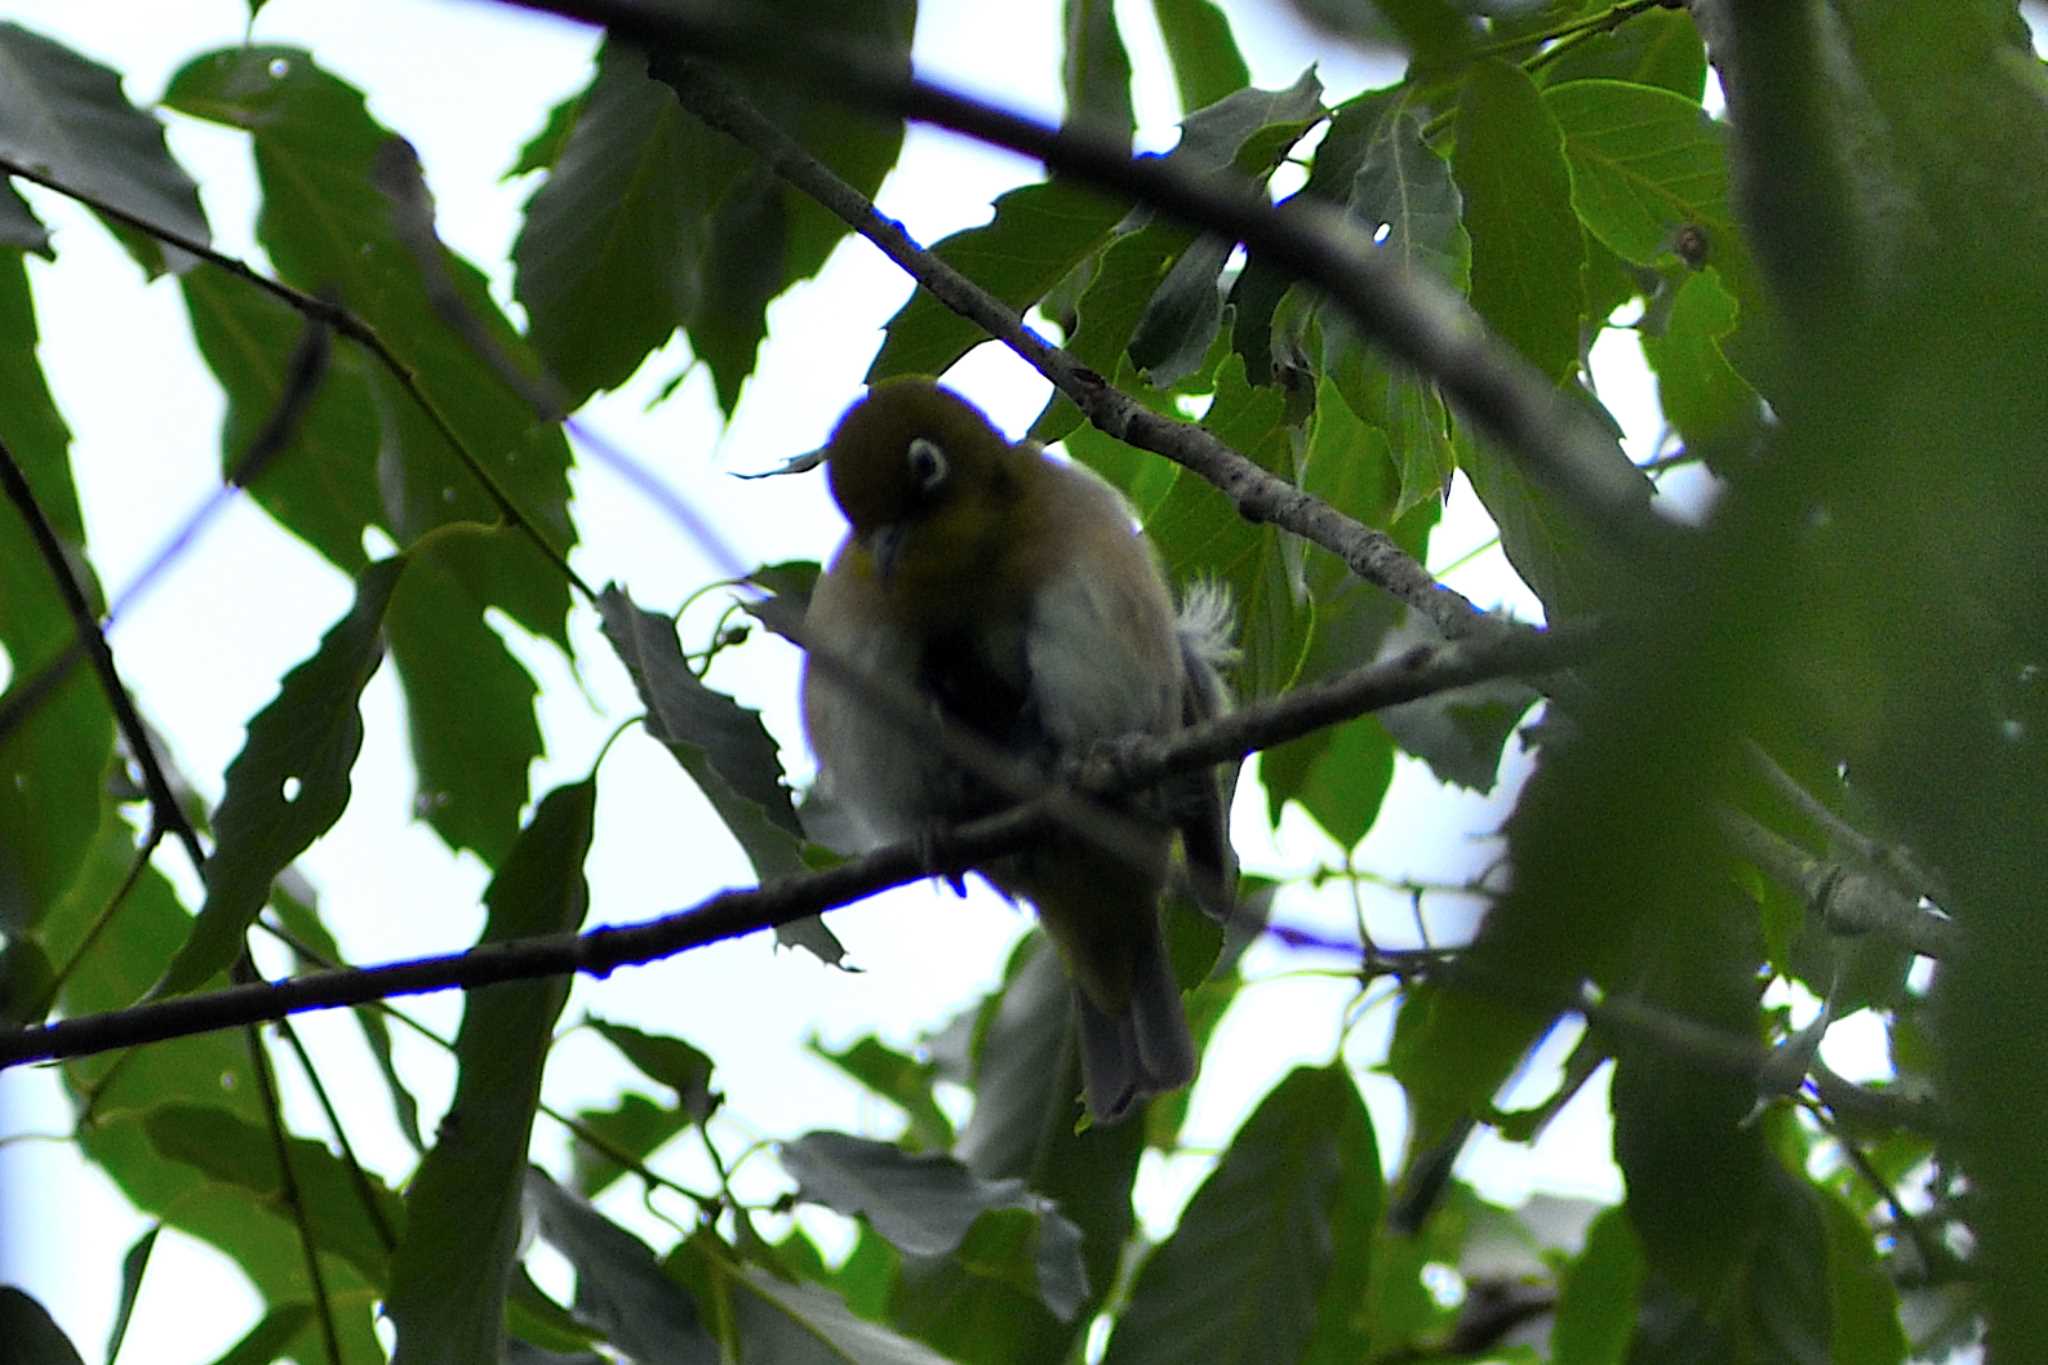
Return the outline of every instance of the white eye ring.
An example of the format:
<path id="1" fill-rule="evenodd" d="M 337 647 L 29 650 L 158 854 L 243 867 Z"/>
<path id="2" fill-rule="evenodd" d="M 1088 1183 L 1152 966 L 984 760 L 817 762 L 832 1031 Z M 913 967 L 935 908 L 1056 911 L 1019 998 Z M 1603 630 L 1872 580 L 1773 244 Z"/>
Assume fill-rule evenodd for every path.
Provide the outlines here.
<path id="1" fill-rule="evenodd" d="M 913 480 L 920 492 L 931 493 L 944 483 L 948 473 L 948 463 L 942 448 L 935 442 L 923 436 L 911 439 L 907 448 L 907 459 Z"/>

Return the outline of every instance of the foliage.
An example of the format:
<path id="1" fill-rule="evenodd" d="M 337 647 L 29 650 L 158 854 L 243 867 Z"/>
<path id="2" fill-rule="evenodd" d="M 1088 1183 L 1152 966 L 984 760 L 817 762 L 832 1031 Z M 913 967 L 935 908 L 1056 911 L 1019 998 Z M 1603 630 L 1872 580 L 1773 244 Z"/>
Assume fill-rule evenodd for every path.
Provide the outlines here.
<path id="1" fill-rule="evenodd" d="M 1679 456 L 1718 478 L 1704 527 L 1617 537 L 1573 492 L 1603 479 L 1650 524 L 1668 503 L 1616 440 L 1575 447 L 1576 483 L 1384 344 L 1387 321 L 1345 312 L 1280 259 L 1150 208 L 1130 185 L 1070 173 L 1012 189 L 930 253 L 1014 312 L 1039 308 L 1075 361 L 1155 415 L 1192 417 L 1229 448 L 1423 561 L 1449 485 L 1473 489 L 1546 618 L 1598 641 L 1583 667 L 1485 679 L 1283 735 L 1257 768 L 1269 820 L 1301 811 L 1349 855 L 1378 820 L 1399 753 L 1483 791 L 1533 704 L 1548 698 L 1480 928 L 1451 951 L 1338 944 L 1358 997 L 1391 978 L 1399 1013 L 1389 1054 L 1296 1068 L 1258 1102 L 1155 1246 L 1146 1157 L 1186 1161 L 1178 1096 L 1117 1128 L 1078 1129 L 1069 1002 L 1053 953 L 1027 938 L 990 995 L 942 1033 L 816 1051 L 900 1119 L 869 1133 L 780 1133 L 781 1200 L 735 1195 L 720 1060 L 678 1036 L 588 1021 L 655 1088 L 570 1118 L 574 1155 L 544 1171 L 533 1136 L 568 985 L 559 975 L 470 990 L 442 1125 L 426 1141 L 382 1011 L 356 1007 L 419 1165 L 367 1172 L 320 1122 L 281 1119 L 268 1041 L 212 1031 L 63 1061 L 78 1146 L 148 1216 L 223 1251 L 266 1305 L 227 1360 L 378 1361 L 381 1313 L 404 1360 L 865 1361 L 1895 1361 L 1987 1340 L 1994 1360 L 2028 1360 L 2048 1338 L 2048 1049 L 2034 875 L 2048 858 L 2041 513 L 2048 343 L 2047 82 L 2004 0 L 1793 6 L 1303 1 L 1328 38 L 1406 54 L 1406 73 L 1384 89 L 1327 91 L 1313 72 L 1257 90 L 1223 9 L 1205 0 L 1154 0 L 1185 135 L 1162 166 L 1378 244 L 1376 262 L 1431 289 L 1483 365 L 1614 431 L 1593 381 L 1595 343 L 1633 332 Z M 637 743 L 670 753 L 768 885 L 840 864 L 800 815 L 764 721 L 710 684 L 699 661 L 745 637 L 679 638 L 673 618 L 575 578 L 572 452 L 559 415 L 624 382 L 680 334 L 730 417 L 759 364 L 771 305 L 817 273 L 848 226 L 677 96 L 695 81 L 755 105 L 859 195 L 873 196 L 902 147 L 902 124 L 846 112 L 822 79 L 606 37 L 584 92 L 534 119 L 514 172 L 538 176 L 510 262 L 516 317 L 403 192 L 395 131 L 315 52 L 253 44 L 192 56 L 151 111 L 130 103 L 116 73 L 25 28 L 0 24 L 0 154 L 9 175 L 82 198 L 184 308 L 228 403 L 221 468 L 268 516 L 356 583 L 353 603 L 250 721 L 217 811 L 159 789 L 77 625 L 107 614 L 68 460 L 65 416 L 42 379 L 26 256 L 62 261 L 28 200 L 0 189 L 0 419 L 11 508 L 0 516 L 0 997 L 11 1030 L 229 988 L 255 929 L 285 935 L 307 971 L 334 958 L 329 926 L 292 864 L 349 806 L 369 683 L 388 656 L 403 696 L 424 822 L 494 871 L 480 943 L 500 950 L 583 926 L 602 773 L 533 794 L 538 684 L 503 623 L 566 657 L 577 616 L 597 619 L 648 710 Z M 1033 426 L 1126 491 L 1175 578 L 1227 582 L 1241 611 L 1241 700 L 1273 704 L 1440 638 L 1434 625 L 1283 517 L 1255 520 L 1209 481 L 1088 425 L 1070 389 Z M 1606 1077 L 1623 1202 L 1491 1204 L 1450 1172 L 1475 1123 L 1528 1144 L 1594 1076 Z M 280 290 L 210 254 L 200 192 L 164 143 L 159 117 L 245 133 L 261 185 L 254 237 Z M 1063 83 L 1075 126 L 1128 149 L 1136 49 L 1107 0 L 1065 0 Z M 782 1 L 733 12 L 907 70 L 912 0 Z M 921 289 L 887 322 L 869 374 L 942 373 L 991 340 L 981 324 Z M 1205 1044 L 1241 997 L 1243 943 L 1175 933 Z M 1890 1039 L 1893 1076 L 1858 1087 L 1816 1063 L 1820 1030 L 1864 1008 Z M 42 1361 L 80 1358 L 35 1300 L 0 1287 L 0 1336 Z M 692 1206 L 658 1246 L 590 1201 L 636 1184 Z M 1902 918 L 1861 943 L 1844 930 L 1846 870 L 1885 890 Z M 1548 1038 L 1579 1029 L 1553 1093 L 1507 1109 L 1513 1079 Z M 1411 1131 L 1399 1162 L 1361 1095 L 1370 1069 L 1399 1086 Z M 199 897 L 155 863 L 188 821 L 213 844 Z M 722 1188 L 691 1190 L 664 1169 L 685 1134 L 707 1145 Z M 572 1269 L 566 1297 L 527 1275 L 532 1233 Z M 1708 113 L 1702 31 L 1724 52 L 1729 115 Z M 118 1350 L 157 1229 L 126 1259 Z M 798 601 L 816 568 L 782 563 L 755 580 Z M 1914 935 L 1955 930 L 1933 971 L 1908 972 Z M 784 938 L 836 963 L 838 943 L 813 917 Z M 309 322 L 338 328 L 325 362 L 300 363 Z M 1820 998 L 1820 1027 L 1795 1028 L 1786 998 Z"/>

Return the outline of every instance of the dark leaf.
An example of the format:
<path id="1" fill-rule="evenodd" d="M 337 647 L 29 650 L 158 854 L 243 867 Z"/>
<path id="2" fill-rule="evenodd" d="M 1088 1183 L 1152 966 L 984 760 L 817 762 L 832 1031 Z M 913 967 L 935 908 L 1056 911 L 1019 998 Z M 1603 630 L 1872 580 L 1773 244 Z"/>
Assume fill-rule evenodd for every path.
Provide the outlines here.
<path id="1" fill-rule="evenodd" d="M 1365 1215 L 1369 1225 L 1378 1221 L 1380 1170 L 1369 1119 L 1348 1075 L 1340 1068 L 1298 1069 L 1281 1081 L 1246 1122 L 1220 1163 L 1190 1201 L 1173 1236 L 1145 1259 L 1109 1343 L 1104 1365 L 1194 1360 L 1218 1362 L 1296 1360 L 1324 1326 L 1323 1344 L 1334 1353 L 1340 1349 L 1335 1317 L 1345 1311 L 1338 1295 L 1328 1304 L 1333 1320 L 1320 1323 L 1334 1263 L 1336 1217 Z M 1361 1252 L 1345 1269 L 1346 1293 L 1362 1290 L 1368 1268 Z"/>
<path id="2" fill-rule="evenodd" d="M 572 1188 L 584 1198 L 593 1198 L 630 1169 L 621 1159 L 642 1161 L 694 1120 L 679 1107 L 663 1106 L 642 1095 L 627 1092 L 607 1109 L 583 1109 L 575 1116 L 582 1125 L 604 1141 L 603 1146 L 587 1141 L 579 1133 L 571 1148 Z"/>
<path id="3" fill-rule="evenodd" d="M 1174 73 L 1182 109 L 1187 113 L 1206 107 L 1247 86 L 1251 75 L 1232 35 L 1227 15 L 1211 0 L 1154 0 L 1153 9 Z"/>
<path id="4" fill-rule="evenodd" d="M 210 235 L 195 183 L 168 153 L 160 123 L 124 98 L 119 74 L 17 24 L 0 24 L 0 153 L 152 224 L 204 243 Z M 150 276 L 187 266 L 191 258 L 169 250 L 148 237 L 108 221 L 108 226 Z"/>
<path id="5" fill-rule="evenodd" d="M 23 1291 L 12 1286 L 0 1286 L 0 1339 L 9 1343 L 9 1359 L 24 1365 L 83 1365 L 82 1357 L 40 1303 Z"/>
<path id="6" fill-rule="evenodd" d="M 539 1233 L 568 1259 L 577 1274 L 576 1312 L 601 1330 L 607 1341 L 640 1365 L 717 1365 L 720 1356 L 716 1343 L 700 1323 L 692 1296 L 664 1272 L 650 1248 L 537 1170 L 529 1167 L 525 1187 L 537 1208 Z"/>
<path id="7" fill-rule="evenodd" d="M 872 1036 L 861 1038 L 843 1051 L 835 1052 L 813 1039 L 811 1050 L 875 1093 L 888 1099 L 904 1110 L 911 1122 L 908 1137 L 916 1149 L 944 1151 L 952 1146 L 955 1136 L 951 1122 L 932 1097 L 937 1070 L 932 1062 L 920 1062 L 888 1047 Z"/>
<path id="8" fill-rule="evenodd" d="M 956 233 L 933 245 L 937 255 L 1013 308 L 1026 309 L 1046 294 L 1079 262 L 1099 250 L 1129 205 L 1065 182 L 1055 181 L 1016 189 L 997 198 L 991 223 Z M 885 339 L 865 378 L 867 384 L 900 374 L 939 375 L 985 338 L 978 327 L 921 290 L 888 322 Z"/>
<path id="9" fill-rule="evenodd" d="M 216 847 L 207 867 L 207 896 L 190 934 L 158 988 L 165 995 L 189 990 L 225 967 L 242 951 L 243 935 L 268 900 L 272 880 L 335 822 L 349 803 L 351 770 L 364 737 L 359 696 L 383 657 L 382 617 L 407 560 L 398 556 L 372 564 L 358 577 L 356 599 L 350 613 L 329 631 L 314 654 L 284 677 L 277 697 L 250 721 L 244 747 L 227 771 L 226 792 L 215 819 Z"/>
<path id="10" fill-rule="evenodd" d="M 469 993 L 455 1047 L 459 1071 L 454 1098 L 432 1149 L 413 1176 L 407 1196 L 407 1232 L 396 1252 L 386 1310 L 396 1329 L 398 1365 L 455 1360 L 495 1360 L 504 1340 L 504 1304 L 520 1233 L 521 1190 L 543 1066 L 569 982 L 556 978 L 498 984 Z M 580 928 L 589 903 L 582 865 L 591 839 L 596 787 L 586 782 L 556 789 L 543 799 L 485 894 L 488 915 L 483 944 Z"/>
<path id="11" fill-rule="evenodd" d="M 1463 195 L 1463 220 L 1472 240 L 1472 306 L 1494 329 L 1554 382 L 1574 371 L 1579 356 L 1584 248 L 1573 204 L 1574 179 L 1566 163 L 1564 137 L 1536 87 L 1523 72 L 1497 60 L 1485 60 L 1472 67 L 1460 96 L 1459 136 L 1452 167 Z"/>
<path id="12" fill-rule="evenodd" d="M 624 1025 L 591 1017 L 589 1025 L 623 1054 L 642 1074 L 674 1091 L 684 1113 L 699 1123 L 708 1117 L 723 1098 L 709 1088 L 713 1065 L 711 1058 L 682 1039 L 652 1034 Z"/>
<path id="13" fill-rule="evenodd" d="M 1131 68 L 1110 0 L 1064 0 L 1065 41 L 1062 62 L 1062 80 L 1066 101 L 1066 121 L 1120 141 L 1127 147 L 1136 122 L 1131 100 Z"/>

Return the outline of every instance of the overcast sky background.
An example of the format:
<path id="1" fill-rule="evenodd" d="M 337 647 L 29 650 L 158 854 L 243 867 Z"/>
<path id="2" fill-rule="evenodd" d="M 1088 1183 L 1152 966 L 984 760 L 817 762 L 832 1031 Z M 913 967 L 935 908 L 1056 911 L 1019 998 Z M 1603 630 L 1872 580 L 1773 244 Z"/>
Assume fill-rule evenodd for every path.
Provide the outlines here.
<path id="1" fill-rule="evenodd" d="M 803 1051 L 812 1035 L 839 1047 L 871 1031 L 902 1047 L 992 987 L 1026 920 L 994 899 L 912 887 L 831 917 L 861 972 L 835 972 L 757 937 L 575 986 L 563 1025 L 591 1012 L 686 1037 L 715 1057 L 728 1104 L 713 1129 L 729 1157 L 754 1136 L 787 1137 L 821 1126 L 892 1135 L 900 1119 Z M 217 481 L 222 398 L 194 350 L 173 282 L 146 283 L 93 220 L 53 195 L 26 189 L 56 233 L 57 263 L 30 262 L 48 376 L 68 421 L 95 566 L 116 594 Z M 535 182 L 500 179 L 551 104 L 587 81 L 596 37 L 587 29 L 467 0 L 272 0 L 254 26 L 255 41 L 298 45 L 369 94 L 372 113 L 419 149 L 446 242 L 486 269 L 509 307 L 508 250 Z M 673 345 L 583 419 L 658 469 L 752 561 L 825 556 L 840 530 L 819 479 L 733 480 L 818 445 L 852 396 L 908 280 L 859 239 L 842 245 L 821 277 L 775 305 L 760 367 L 727 429 L 701 373 L 649 412 L 647 401 L 689 358 Z M 244 502 L 236 502 L 111 638 L 125 676 L 186 775 L 215 800 L 248 718 L 350 603 L 350 584 Z M 458 950 L 476 937 L 485 869 L 407 819 L 413 784 L 396 689 L 387 670 L 365 694 L 367 736 L 347 816 L 301 860 L 347 953 L 359 963 Z M 89 1360 L 99 1359 L 116 1301 L 120 1255 L 148 1224 L 64 1143 L 21 1141 L 0 1146 L 1 1281 L 21 1284 L 47 1305 Z M 665 752 L 634 731 L 605 758 L 591 860 L 592 922 L 635 920 L 688 905 L 752 874 Z M 1328 1061 L 1347 1021 L 1343 962 L 1260 946 L 1247 965 L 1258 978 L 1224 1020 L 1196 1089 L 1185 1140 L 1222 1147 L 1250 1104 L 1295 1063 Z M 925 0 L 915 52 L 921 71 L 1047 117 L 1059 116 L 1058 1 Z M 241 0 L 110 6 L 15 0 L 4 14 L 123 72 L 129 97 L 148 105 L 190 56 L 242 41 L 248 17 Z M 587 460 L 575 473 L 576 567 L 589 582 L 623 582 L 644 605 L 670 609 L 717 570 L 671 523 Z M 1407 759 L 1358 864 L 1388 877 L 1457 881 L 1481 868 L 1525 762 L 1511 743 L 1506 780 L 1490 801 L 1443 789 Z M 160 1239 L 123 1360 L 210 1360 L 253 1324 L 257 1304 L 230 1263 L 170 1231 Z M 607 735 L 640 708 L 586 610 L 572 619 L 579 665 L 505 627 L 538 681 L 549 757 L 534 772 L 534 794 L 587 773 Z M 879 204 L 925 243 L 985 219 L 995 194 L 1040 175 L 1035 163 L 914 128 Z M 1487 1194 L 1512 1202 L 1532 1185 L 1614 1199 L 1602 1084 L 1588 1088 L 1534 1150 L 1485 1141 L 1465 1167 Z M 1398 67 L 1335 49 L 1272 4 L 1226 4 L 1258 85 L 1285 86 L 1314 60 L 1333 99 L 1396 77 Z M 299 1021 L 346 1113 L 367 1163 L 395 1180 L 411 1165 L 352 1023 L 338 1013 Z M 199 181 L 218 246 L 253 260 L 254 182 L 244 135 L 166 114 L 172 150 Z M 710 679 L 763 711 L 797 777 L 809 774 L 795 719 L 793 651 L 769 640 L 722 656 Z M 1136 70 L 1141 147 L 1170 147 L 1179 113 L 1147 3 L 1117 5 Z M 1289 875 L 1341 863 L 1341 852 L 1295 812 L 1272 841 L 1250 783 L 1237 826 L 1248 869 Z M 950 380 L 1018 434 L 1045 401 L 1044 381 L 993 345 L 958 366 Z M 564 1109 L 610 1101 L 626 1073 L 587 1031 L 558 1046 L 544 1094 Z M 70 1110 L 50 1072 L 0 1073 L 0 1134 L 64 1133 Z M 1643 452 L 1657 435 L 1654 405 L 1622 336 L 1599 353 L 1604 393 Z M 1539 614 L 1496 551 L 1478 556 L 1449 580 L 1482 604 Z M 1433 566 L 1453 563 L 1492 534 L 1461 484 L 1430 552 Z M 1280 918 L 1349 936 L 1349 894 L 1337 886 L 1283 898 Z M 1169 1220 L 1205 1165 L 1148 1158 L 1146 1217 Z M 453 1076 L 445 1056 L 406 1046 L 400 1062 L 435 1122 Z M 1399 1090 L 1368 1075 L 1363 1086 L 1389 1160 L 1401 1150 Z M 1406 896 L 1366 890 L 1388 943 L 1413 938 Z M 1376 1060 L 1393 1016 L 1381 1000 L 1349 1036 L 1353 1056 Z M 452 1034 L 461 1002 L 452 995 L 406 1001 L 407 1011 Z M 606 1210 L 665 1244 L 625 1180 Z M 683 1180 L 709 1180 L 693 1144 L 662 1157 Z M 742 1168 L 742 1192 L 784 1189 L 771 1161 Z M 300 1085 L 288 1099 L 298 1132 L 323 1134 Z M 559 1165 L 564 1135 L 541 1119 L 536 1151 Z M 187 888 L 196 885 L 174 852 L 158 859 Z M 686 617 L 702 638 L 719 604 Z"/>

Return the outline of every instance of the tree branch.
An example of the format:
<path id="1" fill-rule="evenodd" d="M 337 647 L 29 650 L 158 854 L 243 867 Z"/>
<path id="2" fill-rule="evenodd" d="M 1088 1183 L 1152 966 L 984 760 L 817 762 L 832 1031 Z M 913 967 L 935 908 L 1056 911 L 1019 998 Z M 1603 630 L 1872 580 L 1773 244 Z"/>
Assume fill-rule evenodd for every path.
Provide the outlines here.
<path id="1" fill-rule="evenodd" d="M 1834 933 L 1874 933 L 1927 957 L 1942 958 L 1957 952 L 1961 936 L 1956 923 L 1945 915 L 1922 907 L 1916 899 L 1895 889 L 1887 880 L 1837 862 L 1819 860 L 1762 825 L 1747 813 L 1723 806 L 1714 812 L 1715 821 L 1732 847 L 1773 879 L 1800 892 L 1810 909 Z"/>
<path id="2" fill-rule="evenodd" d="M 1670 546 L 1679 531 L 1652 512 L 1638 480 L 1620 477 L 1612 461 L 1614 439 L 1593 416 L 1488 333 L 1459 297 L 1389 266 L 1340 211 L 1296 203 L 1284 214 L 1251 189 L 1192 174 L 1160 158 L 1134 158 L 1114 143 L 1079 130 L 1050 126 L 894 71 L 855 52 L 794 45 L 789 34 L 697 9 L 684 13 L 632 0 L 500 0 L 505 3 L 585 20 L 657 51 L 677 49 L 766 66 L 818 85 L 856 106 L 942 126 L 1040 159 L 1049 170 L 1132 197 L 1172 217 L 1228 238 L 1326 293 L 1396 357 L 1439 383 L 1461 411 L 1515 454 L 1532 477 L 1555 493 L 1614 543 L 1645 551 Z M 843 186 L 820 201 L 852 222 L 945 302 L 1018 349 L 1107 433 L 1184 461 L 1235 498 L 1248 517 L 1281 523 L 1345 557 L 1362 575 L 1404 596 L 1455 634 L 1474 628 L 1425 574 L 1420 582 L 1379 544 L 1349 546 L 1337 532 L 1348 519 L 1311 510 L 1307 496 L 1217 445 L 1202 432 L 1156 446 L 1173 422 L 1148 413 L 1023 329 L 1009 308 L 909 254 L 901 227 L 873 218 L 871 206 Z M 764 153 L 779 172 L 810 194 L 812 176 L 778 130 L 754 128 L 747 109 L 728 124 L 721 99 L 679 88 L 687 107 L 750 146 L 787 144 Z"/>
<path id="3" fill-rule="evenodd" d="M 397 996 L 581 972 L 601 977 L 622 966 L 651 962 L 697 947 L 793 922 L 929 874 L 957 874 L 1024 845 L 1057 822 L 1060 798 L 1074 799 L 1068 788 L 1056 787 L 1044 797 L 957 828 L 938 841 L 948 865 L 934 868 L 919 841 L 894 845 L 821 871 L 756 889 L 724 892 L 688 910 L 637 924 L 488 945 L 470 951 L 378 966 L 315 973 L 268 985 L 245 985 L 0 1034 L 0 1067 L 94 1053 L 322 1009 L 361 1004 Z M 1142 743 L 1103 768 L 1087 765 L 1093 794 L 1147 785 L 1174 771 L 1196 768 L 1307 732 L 1333 721 L 1489 678 L 1566 667 L 1587 647 L 1587 630 L 1513 634 L 1426 647 L 1158 741 Z"/>

